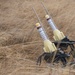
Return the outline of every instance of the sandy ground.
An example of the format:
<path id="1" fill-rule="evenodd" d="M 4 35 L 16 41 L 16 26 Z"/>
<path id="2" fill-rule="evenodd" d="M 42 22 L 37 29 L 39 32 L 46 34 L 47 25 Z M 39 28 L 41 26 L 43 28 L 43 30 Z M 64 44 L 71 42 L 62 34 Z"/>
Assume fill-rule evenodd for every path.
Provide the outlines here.
<path id="1" fill-rule="evenodd" d="M 41 19 L 42 23 L 43 21 L 43 26 L 44 26 L 47 33 L 50 39 L 53 41 L 53 35 L 52 31 L 44 17 L 45 15 L 45 13 L 41 5 L 40 0 L 0 0 L 0 75 L 71 75 L 75 75 L 75 73 L 72 72 L 69 74 L 69 68 L 67 68 L 68 71 L 64 70 L 64 71 L 59 70 L 62 68 L 58 68 L 58 72 L 55 70 L 51 70 L 51 69 L 47 64 L 42 62 L 42 64 L 41 66 L 37 66 L 36 63 L 36 61 L 39 55 L 43 53 L 42 46 L 43 48 L 43 43 L 41 38 L 40 37 L 39 33 L 38 33 L 36 28 L 35 27 L 35 23 L 38 22 L 38 21 L 32 9 L 32 6 L 35 7 L 36 10 Z M 71 40 L 75 40 L 75 0 L 42 0 L 47 8 L 48 8 L 48 10 L 59 29 L 64 32 L 64 34 L 68 36 Z"/>

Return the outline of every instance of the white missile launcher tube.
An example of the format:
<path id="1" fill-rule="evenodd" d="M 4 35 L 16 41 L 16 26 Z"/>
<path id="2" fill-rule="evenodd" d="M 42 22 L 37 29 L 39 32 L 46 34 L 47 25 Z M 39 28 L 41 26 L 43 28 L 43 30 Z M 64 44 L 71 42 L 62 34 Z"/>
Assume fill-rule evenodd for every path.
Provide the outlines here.
<path id="1" fill-rule="evenodd" d="M 57 29 L 54 23 L 51 18 L 47 15 L 46 14 L 46 18 L 53 31 L 56 30 L 57 30 Z"/>
<path id="2" fill-rule="evenodd" d="M 64 32 L 60 32 L 56 27 L 52 20 L 49 16 L 50 15 L 47 15 L 45 16 L 47 20 L 53 31 L 54 36 L 53 37 L 55 41 L 59 41 L 65 38 L 64 34 L 62 33 Z"/>
<path id="3" fill-rule="evenodd" d="M 48 39 L 43 29 L 39 23 L 36 24 L 36 25 L 39 32 L 43 40 L 47 40 Z"/>
<path id="4" fill-rule="evenodd" d="M 45 53 L 46 51 L 47 53 L 56 51 L 57 50 L 54 44 L 54 43 L 51 42 L 47 37 L 42 27 L 39 23 L 36 23 L 36 26 L 40 34 L 44 41 L 44 48 L 43 48 Z"/>

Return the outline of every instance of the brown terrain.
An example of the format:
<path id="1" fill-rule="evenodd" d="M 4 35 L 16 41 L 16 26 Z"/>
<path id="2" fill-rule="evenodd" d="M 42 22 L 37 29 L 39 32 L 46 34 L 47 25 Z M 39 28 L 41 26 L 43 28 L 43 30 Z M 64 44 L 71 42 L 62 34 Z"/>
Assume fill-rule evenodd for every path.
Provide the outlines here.
<path id="1" fill-rule="evenodd" d="M 35 8 L 43 23 L 43 25 L 48 35 L 52 42 L 53 40 L 53 35 L 52 31 L 44 17 L 45 17 L 45 13 L 41 5 L 41 0 L 0 0 L 0 75 L 75 75 L 75 72 L 70 72 L 71 68 L 67 67 L 63 68 L 57 66 L 53 68 L 51 68 L 49 64 L 47 64 L 43 61 L 41 65 L 41 66 L 36 65 L 36 61 L 39 55 L 41 55 L 43 52 L 43 42 L 35 26 L 35 23 L 38 22 L 37 18 L 34 13 L 32 9 L 32 6 L 35 7 Z M 59 29 L 72 40 L 75 40 L 75 0 L 42 0 L 47 8 L 52 17 L 56 24 L 58 28 Z"/>

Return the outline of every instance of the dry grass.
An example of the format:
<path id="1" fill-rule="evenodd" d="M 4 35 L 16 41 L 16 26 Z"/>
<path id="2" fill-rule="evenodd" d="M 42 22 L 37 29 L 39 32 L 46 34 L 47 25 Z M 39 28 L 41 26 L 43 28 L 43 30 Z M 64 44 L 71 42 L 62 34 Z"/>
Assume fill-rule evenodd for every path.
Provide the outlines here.
<path id="1" fill-rule="evenodd" d="M 44 17 L 45 15 L 44 11 L 40 3 L 40 0 L 0 0 L 0 75 L 57 75 L 74 75 L 75 73 L 71 72 L 69 74 L 69 67 L 67 68 L 62 68 L 58 67 L 54 68 L 54 69 L 50 67 L 48 68 L 46 64 L 43 61 L 41 66 L 37 66 L 36 63 L 36 61 L 39 55 L 43 53 L 43 44 L 42 39 L 41 39 L 37 30 L 34 25 L 35 25 L 36 21 L 37 23 L 38 21 L 31 7 L 33 3 L 33 5 L 36 9 L 36 10 L 40 17 L 42 22 L 43 22 L 46 32 L 47 30 L 47 35 L 48 33 L 50 39 L 53 40 L 53 33 Z M 54 20 L 59 29 L 64 32 L 65 35 L 69 36 L 69 38 L 74 40 L 75 36 L 75 12 L 75 1 L 73 0 L 42 0 L 45 4 Z"/>

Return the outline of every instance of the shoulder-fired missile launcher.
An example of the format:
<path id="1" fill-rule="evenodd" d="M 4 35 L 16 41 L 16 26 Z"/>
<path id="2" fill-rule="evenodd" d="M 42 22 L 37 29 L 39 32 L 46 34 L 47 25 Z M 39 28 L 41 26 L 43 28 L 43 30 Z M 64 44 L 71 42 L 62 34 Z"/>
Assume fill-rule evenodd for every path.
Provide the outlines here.
<path id="1" fill-rule="evenodd" d="M 52 63 L 55 62 L 53 63 L 61 61 L 63 64 L 64 65 L 68 64 L 67 63 L 67 62 L 66 58 L 70 57 L 66 54 L 64 54 L 66 53 L 56 48 L 55 44 L 50 41 L 47 37 L 44 31 L 44 30 L 40 24 L 41 23 L 36 23 L 36 25 L 37 29 L 41 36 L 44 42 L 44 49 L 43 47 L 44 53 L 40 56 L 39 57 L 37 61 L 38 64 L 40 62 L 41 64 L 41 60 L 43 56 L 44 58 L 44 60 L 49 63 Z M 55 51 L 56 53 L 55 58 L 54 55 Z"/>
<path id="2" fill-rule="evenodd" d="M 75 41 L 71 41 L 68 37 L 64 35 L 64 33 L 59 30 L 56 26 L 51 17 L 49 14 L 48 10 L 46 8 L 43 3 L 42 1 L 41 3 L 44 9 L 46 14 L 45 17 L 47 21 L 49 24 L 49 25 L 53 31 L 54 36 L 53 37 L 55 41 L 53 42 L 57 48 L 57 46 L 59 41 L 61 41 L 59 47 L 60 48 L 63 50 L 68 50 L 68 48 L 69 46 L 71 50 L 69 51 L 71 52 L 67 52 L 74 58 L 75 58 L 75 46 L 74 48 Z"/>
<path id="3" fill-rule="evenodd" d="M 37 63 L 39 63 L 40 65 L 42 57 L 44 57 L 44 59 L 46 62 L 53 63 L 61 61 L 63 64 L 64 65 L 66 65 L 69 61 L 69 60 L 72 56 L 73 60 L 75 56 L 75 46 L 74 48 L 75 41 L 71 41 L 63 34 L 64 33 L 59 30 L 58 31 L 58 27 L 57 29 L 52 19 L 48 14 L 48 12 L 44 5 L 43 4 L 42 2 L 43 8 L 44 6 L 45 10 L 47 13 L 45 17 L 47 20 L 49 24 L 53 31 L 54 36 L 53 37 L 55 41 L 53 42 L 51 42 L 47 36 L 47 34 L 45 32 L 44 27 L 43 29 L 42 24 L 40 18 L 39 19 L 38 15 L 35 10 L 33 6 L 33 10 L 36 15 L 38 19 L 39 23 L 36 23 L 36 28 L 37 26 L 38 31 L 40 34 L 43 40 L 44 44 L 44 49 L 43 47 L 44 53 L 41 55 L 40 55 L 37 61 Z M 68 52 L 65 51 L 68 50 L 68 47 L 70 46 L 71 50 Z M 72 60 L 70 61 L 71 63 L 69 64 L 72 64 Z"/>
<path id="4" fill-rule="evenodd" d="M 54 43 L 51 42 L 47 37 L 41 25 L 39 24 L 41 23 L 36 23 L 36 26 L 44 42 L 44 49 L 43 47 L 44 51 L 44 52 L 49 53 L 56 51 L 57 49 L 54 44 Z"/>
<path id="5" fill-rule="evenodd" d="M 62 31 L 61 33 L 56 27 L 53 21 L 50 17 L 51 16 L 47 15 L 45 16 L 49 24 L 53 31 L 54 36 L 53 37 L 55 41 L 59 41 L 65 38 L 65 36 Z"/>
<path id="6" fill-rule="evenodd" d="M 46 18 L 49 24 L 53 31 L 54 36 L 53 37 L 55 41 L 54 40 L 53 44 L 54 42 L 57 47 L 58 41 L 61 41 L 60 46 L 58 47 L 62 48 L 63 51 L 65 49 L 66 51 L 69 45 L 70 47 L 72 52 L 73 50 L 74 52 L 74 47 L 75 41 L 71 41 L 71 40 L 67 38 L 68 37 L 64 35 L 63 32 L 59 31 L 56 27 L 54 23 L 50 17 L 48 16 L 50 15 L 46 15 Z"/>

